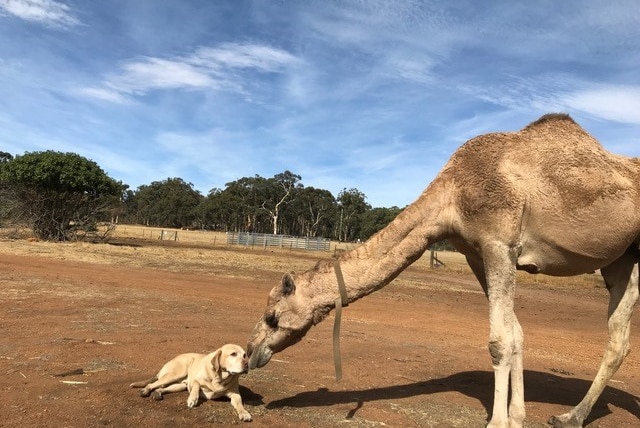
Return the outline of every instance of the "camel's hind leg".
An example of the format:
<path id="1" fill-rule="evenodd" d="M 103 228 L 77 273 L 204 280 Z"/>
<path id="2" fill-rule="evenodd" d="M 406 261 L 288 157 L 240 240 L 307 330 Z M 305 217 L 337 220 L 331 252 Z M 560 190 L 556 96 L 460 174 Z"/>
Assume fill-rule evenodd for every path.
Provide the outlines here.
<path id="1" fill-rule="evenodd" d="M 629 337 L 632 311 L 639 295 L 638 250 L 632 247 L 624 255 L 601 271 L 610 294 L 608 317 L 609 341 L 599 369 L 588 392 L 580 403 L 568 413 L 558 416 L 553 416 L 548 422 L 556 428 L 570 428 L 581 427 L 596 401 L 613 375 L 619 367 L 630 349 Z"/>

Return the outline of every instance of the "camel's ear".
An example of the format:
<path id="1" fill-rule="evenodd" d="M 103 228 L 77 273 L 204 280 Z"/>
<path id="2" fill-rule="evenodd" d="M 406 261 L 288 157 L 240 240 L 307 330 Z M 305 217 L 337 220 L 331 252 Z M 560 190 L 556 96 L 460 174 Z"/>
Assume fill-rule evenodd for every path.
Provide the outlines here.
<path id="1" fill-rule="evenodd" d="M 221 350 L 217 350 L 214 354 L 212 358 L 211 363 L 213 367 L 215 372 L 220 373 L 221 369 L 220 358 L 221 360 L 221 354 L 222 354 Z"/>
<path id="2" fill-rule="evenodd" d="M 295 293 L 295 284 L 293 278 L 290 274 L 289 275 L 288 273 L 283 276 L 282 281 L 282 294 L 283 296 L 287 296 L 291 295 Z"/>

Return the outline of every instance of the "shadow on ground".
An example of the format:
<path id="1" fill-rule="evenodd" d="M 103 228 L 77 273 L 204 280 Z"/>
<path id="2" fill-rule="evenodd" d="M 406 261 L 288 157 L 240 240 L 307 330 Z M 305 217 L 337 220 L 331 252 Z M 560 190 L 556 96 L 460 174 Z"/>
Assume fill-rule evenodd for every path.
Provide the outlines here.
<path id="1" fill-rule="evenodd" d="M 314 407 L 353 403 L 356 407 L 350 411 L 346 418 L 352 418 L 365 402 L 392 399 L 398 399 L 416 396 L 455 391 L 476 399 L 485 407 L 487 414 L 491 414 L 493 396 L 493 373 L 485 371 L 468 371 L 437 379 L 400 385 L 362 390 L 340 391 L 331 391 L 326 388 L 299 393 L 290 397 L 268 403 L 267 408 L 274 409 L 285 407 Z M 528 392 L 525 385 L 525 401 L 563 405 L 571 407 L 577 404 L 589 388 L 592 381 L 560 376 L 549 373 L 525 370 L 525 384 L 531 387 Z M 614 387 L 606 387 L 585 423 L 586 425 L 611 413 L 608 404 L 624 409 L 640 419 L 640 398 Z"/>

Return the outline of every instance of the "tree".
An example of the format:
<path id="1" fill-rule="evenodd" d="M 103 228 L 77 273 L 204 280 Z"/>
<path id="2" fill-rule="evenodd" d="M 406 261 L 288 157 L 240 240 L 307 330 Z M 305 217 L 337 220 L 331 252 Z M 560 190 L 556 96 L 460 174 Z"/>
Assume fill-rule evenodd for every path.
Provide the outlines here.
<path id="1" fill-rule="evenodd" d="M 266 199 L 262 203 L 261 208 L 266 211 L 271 219 L 273 234 L 278 234 L 279 230 L 279 221 L 281 210 L 285 204 L 291 203 L 291 194 L 295 188 L 297 183 L 301 180 L 301 176 L 294 174 L 287 170 L 282 173 L 276 175 L 271 179 L 264 181 L 265 186 L 261 195 Z"/>
<path id="2" fill-rule="evenodd" d="M 204 229 L 225 230 L 225 222 L 220 203 L 221 198 L 219 196 L 223 190 L 218 188 L 212 188 L 209 192 L 201 201 L 197 210 L 198 212 L 198 216 L 202 219 L 202 223 L 201 227 Z"/>
<path id="3" fill-rule="evenodd" d="M 3 163 L 9 162 L 9 161 L 13 160 L 13 156 L 10 153 L 6 152 L 0 151 L 0 164 Z"/>
<path id="4" fill-rule="evenodd" d="M 127 186 L 109 177 L 96 163 L 76 154 L 51 151 L 25 153 L 12 159 L 4 157 L 0 171 L 0 181 L 5 203 L 10 205 L 9 210 L 12 219 L 26 222 L 40 239 L 60 241 L 77 239 L 94 230 L 98 221 L 108 219 L 111 211 L 118 206 L 122 195 Z"/>
<path id="5" fill-rule="evenodd" d="M 3 221 L 9 217 L 13 203 L 15 202 L 15 198 L 12 198 L 13 192 L 11 192 L 11 188 L 5 183 L 3 183 L 1 179 L 2 175 L 2 168 L 9 162 L 13 160 L 13 156 L 9 153 L 0 151 L 0 220 L 4 220 Z"/>
<path id="6" fill-rule="evenodd" d="M 139 186 L 135 194 L 135 202 L 130 203 L 136 206 L 138 219 L 144 224 L 154 226 L 175 228 L 200 226 L 199 208 L 203 197 L 198 191 L 194 189 L 192 183 L 188 183 L 180 178 L 167 178 L 166 180 L 153 182 L 149 185 Z"/>
<path id="7" fill-rule="evenodd" d="M 353 188 L 348 190 L 344 188 L 337 197 L 339 215 L 337 235 L 339 240 L 344 241 L 353 241 L 359 238 L 360 234 L 361 220 L 361 215 L 372 208 L 366 201 L 366 196 L 360 190 Z"/>
<path id="8" fill-rule="evenodd" d="M 137 201 L 135 192 L 131 189 L 127 189 L 123 194 L 122 198 L 121 205 L 120 221 L 124 223 L 135 224 L 139 224 L 141 222 L 138 216 L 139 212 L 137 205 Z"/>
<path id="9" fill-rule="evenodd" d="M 361 215 L 361 227 L 359 233 L 359 239 L 363 240 L 363 241 L 368 239 L 377 232 L 387 226 L 387 225 L 403 210 L 395 206 L 390 208 L 375 208 L 368 210 Z"/>
<path id="10" fill-rule="evenodd" d="M 226 184 L 226 188 L 221 194 L 222 199 L 228 208 L 234 211 L 230 214 L 229 219 L 233 225 L 232 230 L 258 233 L 266 230 L 264 227 L 267 220 L 266 212 L 261 207 L 265 199 L 265 192 L 268 187 L 266 179 L 256 174 L 254 177 L 244 177 L 240 179 Z"/>
<path id="11" fill-rule="evenodd" d="M 289 233 L 301 236 L 314 237 L 321 236 L 330 237 L 335 220 L 335 215 L 337 208 L 336 198 L 327 190 L 310 187 L 302 187 L 296 190 L 296 194 L 289 210 L 292 214 L 289 219 L 291 231 Z"/>

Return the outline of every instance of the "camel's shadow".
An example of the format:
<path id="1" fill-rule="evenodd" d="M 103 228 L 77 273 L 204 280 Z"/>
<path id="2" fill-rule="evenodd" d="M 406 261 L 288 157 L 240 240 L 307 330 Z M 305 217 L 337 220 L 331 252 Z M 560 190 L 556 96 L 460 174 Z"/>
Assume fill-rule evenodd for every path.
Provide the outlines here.
<path id="1" fill-rule="evenodd" d="M 459 392 L 480 401 L 489 415 L 491 412 L 493 395 L 493 373 L 485 371 L 467 371 L 444 377 L 421 382 L 362 390 L 333 391 L 323 388 L 313 391 L 302 392 L 290 397 L 268 403 L 267 408 L 329 406 L 339 404 L 356 403 L 356 407 L 348 413 L 347 418 L 353 417 L 363 403 L 380 400 L 404 398 L 450 391 Z M 525 401 L 575 406 L 590 387 L 591 381 L 559 376 L 549 373 L 525 370 Z M 607 403 L 626 410 L 640 419 L 640 398 L 614 387 L 606 387 L 585 423 L 585 425 L 611 413 Z"/>

